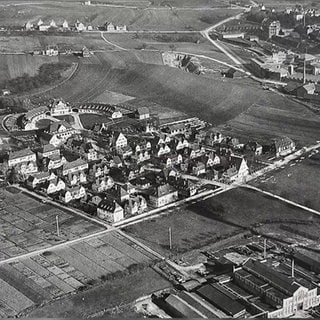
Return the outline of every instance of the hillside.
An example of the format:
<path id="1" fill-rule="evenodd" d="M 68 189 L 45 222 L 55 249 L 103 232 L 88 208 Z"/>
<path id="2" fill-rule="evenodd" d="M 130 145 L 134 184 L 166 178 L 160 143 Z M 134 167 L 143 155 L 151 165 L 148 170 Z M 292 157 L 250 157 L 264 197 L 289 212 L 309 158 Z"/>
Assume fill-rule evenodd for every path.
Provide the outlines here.
<path id="1" fill-rule="evenodd" d="M 55 97 L 60 96 L 70 101 L 81 102 L 92 101 L 107 90 L 128 96 L 151 101 L 173 110 L 185 113 L 205 119 L 215 125 L 223 125 L 227 123 L 229 132 L 235 132 L 239 135 L 243 135 L 260 138 L 286 134 L 300 141 L 314 141 L 320 134 L 319 117 L 301 105 L 275 93 L 261 89 L 257 84 L 248 80 L 243 81 L 224 80 L 220 79 L 216 80 L 190 74 L 180 70 L 161 65 L 141 63 L 137 57 L 128 52 L 107 52 L 98 54 L 90 63 L 82 64 L 76 73 L 67 84 L 52 91 L 42 98 Z"/>

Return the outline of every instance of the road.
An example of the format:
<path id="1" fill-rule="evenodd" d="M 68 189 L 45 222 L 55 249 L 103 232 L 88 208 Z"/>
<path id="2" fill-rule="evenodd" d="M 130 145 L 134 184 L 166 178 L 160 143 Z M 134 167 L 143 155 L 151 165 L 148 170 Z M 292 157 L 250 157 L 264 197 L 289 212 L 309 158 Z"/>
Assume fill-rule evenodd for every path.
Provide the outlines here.
<path id="1" fill-rule="evenodd" d="M 105 35 L 104 37 L 104 32 L 102 31 L 99 33 L 101 34 L 101 38 L 108 44 L 117 48 L 123 51 L 127 51 L 129 49 L 126 49 L 118 45 L 113 43 L 106 39 Z"/>

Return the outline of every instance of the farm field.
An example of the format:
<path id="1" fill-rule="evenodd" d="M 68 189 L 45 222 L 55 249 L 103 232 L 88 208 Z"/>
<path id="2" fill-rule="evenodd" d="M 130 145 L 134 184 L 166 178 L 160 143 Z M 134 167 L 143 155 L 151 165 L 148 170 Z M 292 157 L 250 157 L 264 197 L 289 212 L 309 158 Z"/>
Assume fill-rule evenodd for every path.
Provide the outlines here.
<path id="1" fill-rule="evenodd" d="M 171 287 L 171 283 L 163 278 L 150 267 L 138 272 L 115 280 L 111 280 L 100 286 L 77 294 L 77 295 L 64 298 L 42 307 L 35 310 L 28 315 L 30 317 L 54 317 L 74 317 L 81 318 L 87 315 L 94 314 L 100 310 L 109 309 L 109 311 L 105 316 L 109 317 L 134 319 L 139 318 L 139 314 L 134 313 L 131 305 L 127 306 L 128 311 L 124 312 L 117 312 L 115 307 L 120 305 L 124 306 L 145 295 Z"/>
<path id="2" fill-rule="evenodd" d="M 40 249 L 46 248 L 52 245 L 65 242 L 65 241 L 83 237 L 96 232 L 102 231 L 103 228 L 86 220 L 48 204 L 44 204 L 34 199 L 14 188 L 0 189 L 0 261 Z M 59 216 L 61 231 L 60 238 L 56 234 L 56 216 Z"/>
<path id="3" fill-rule="evenodd" d="M 211 218 L 209 214 L 200 210 L 196 212 L 187 207 L 188 208 L 180 208 L 169 210 L 168 214 L 163 216 L 126 227 L 124 231 L 145 244 L 164 255 L 177 254 L 185 253 L 191 250 L 200 248 L 209 244 L 213 243 L 223 237 L 231 236 L 241 229 L 225 223 L 217 221 Z M 170 251 L 169 244 L 169 227 L 172 227 L 172 251 Z M 155 234 L 154 230 L 158 230 Z"/>
<path id="4" fill-rule="evenodd" d="M 247 137 L 251 139 L 268 139 L 281 135 L 287 135 L 302 144 L 313 142 L 318 139 L 320 131 L 319 126 L 320 117 L 301 105 L 285 97 L 269 91 L 263 90 L 256 82 L 248 85 L 247 81 L 243 83 L 235 79 L 212 79 L 188 73 L 178 69 L 160 65 L 141 63 L 133 53 L 120 51 L 122 52 L 110 52 L 96 53 L 93 60 L 88 63 L 82 63 L 83 59 L 77 71 L 68 82 L 40 96 L 41 100 L 59 96 L 70 102 L 91 102 L 107 90 L 129 96 L 157 103 L 176 112 L 180 112 L 205 119 L 221 129 L 225 134 Z M 87 90 L 87 83 L 85 79 L 90 79 L 90 88 Z"/>
<path id="5" fill-rule="evenodd" d="M 59 63 L 59 57 L 36 56 L 32 56 L 28 54 L 23 54 L 21 55 L 0 55 L 0 82 L 11 79 L 21 76 L 26 73 L 32 76 L 36 75 L 40 66 L 46 63 Z"/>
<path id="6" fill-rule="evenodd" d="M 259 103 L 252 105 L 245 111 L 229 121 L 224 125 L 220 126 L 221 131 L 229 135 L 233 135 L 245 138 L 248 137 L 253 137 L 258 140 L 263 141 L 273 136 L 287 136 L 293 139 L 301 145 L 304 145 L 310 143 L 314 143 L 319 139 L 320 129 L 320 119 L 318 115 L 313 114 L 302 106 L 300 107 L 302 111 L 290 110 L 291 101 L 287 99 L 288 106 L 288 110 L 279 108 L 276 104 L 267 108 Z"/>
<path id="7" fill-rule="evenodd" d="M 161 9 L 157 8 L 148 7 L 149 4 L 135 7 L 129 6 L 84 6 L 79 2 L 47 2 L 32 3 L 24 4 L 22 3 L 18 6 L 0 6 L 0 19 L 3 25 L 12 25 L 21 26 L 29 21 L 36 23 L 40 18 L 45 22 L 54 19 L 58 25 L 61 25 L 65 18 L 72 26 L 77 19 L 87 24 L 90 24 L 95 27 L 102 25 L 108 20 L 117 25 L 127 25 L 130 30 L 200 30 L 223 19 L 236 14 L 242 11 L 228 8 L 217 8 L 214 10 L 173 10 L 167 6 L 163 6 Z M 184 4 L 180 4 L 184 7 Z"/>
<path id="8" fill-rule="evenodd" d="M 139 247 L 134 248 L 132 243 L 117 232 L 111 232 L 101 236 L 89 239 L 51 251 L 46 251 L 40 254 L 8 263 L 0 264 L 0 313 L 11 317 L 43 303 L 47 303 L 53 300 L 89 287 L 101 283 L 102 279 L 108 279 L 121 278 L 129 274 L 130 266 L 133 271 L 132 266 L 147 266 L 153 263 L 155 257 Z M 120 304 L 121 300 L 118 300 L 114 297 L 109 300 L 116 304 Z M 93 311 L 96 306 L 92 305 L 90 310 L 89 307 L 85 312 Z M 75 297 L 75 301 L 78 301 L 79 297 Z M 15 302 L 19 297 L 19 303 Z M 60 308 L 57 312 L 61 312 Z"/>
<path id="9" fill-rule="evenodd" d="M 320 173 L 320 158 L 318 153 L 314 154 L 310 154 L 304 159 L 300 158 L 290 164 L 290 165 L 262 177 L 251 184 L 261 189 L 275 194 L 313 209 L 320 211 L 320 201 L 319 196 L 320 183 L 318 177 Z"/>
<path id="10" fill-rule="evenodd" d="M 36 49 L 39 50 L 44 50 L 46 46 L 51 45 L 57 45 L 60 51 L 64 51 L 66 49 L 81 50 L 85 46 L 92 50 L 111 50 L 114 48 L 109 45 L 101 38 L 100 33 L 81 33 L 83 34 L 75 33 L 76 34 L 68 33 L 43 34 L 39 32 L 37 33 L 23 35 L 22 32 L 17 35 L 4 36 L 0 36 L 0 45 L 1 43 L 0 52 L 3 53 L 13 53 L 30 52 Z"/>

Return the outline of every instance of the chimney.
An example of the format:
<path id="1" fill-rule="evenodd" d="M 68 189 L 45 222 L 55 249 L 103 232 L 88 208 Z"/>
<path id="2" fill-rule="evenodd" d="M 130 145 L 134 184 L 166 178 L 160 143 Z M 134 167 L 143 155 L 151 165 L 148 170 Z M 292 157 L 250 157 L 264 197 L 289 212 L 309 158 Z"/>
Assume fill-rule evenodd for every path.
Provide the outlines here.
<path id="1" fill-rule="evenodd" d="M 294 278 L 294 270 L 295 266 L 294 263 L 294 259 L 292 259 L 291 266 L 291 277 Z"/>
<path id="2" fill-rule="evenodd" d="M 263 258 L 266 259 L 267 257 L 267 251 L 266 253 L 267 249 L 267 239 L 264 239 L 264 245 Z"/>

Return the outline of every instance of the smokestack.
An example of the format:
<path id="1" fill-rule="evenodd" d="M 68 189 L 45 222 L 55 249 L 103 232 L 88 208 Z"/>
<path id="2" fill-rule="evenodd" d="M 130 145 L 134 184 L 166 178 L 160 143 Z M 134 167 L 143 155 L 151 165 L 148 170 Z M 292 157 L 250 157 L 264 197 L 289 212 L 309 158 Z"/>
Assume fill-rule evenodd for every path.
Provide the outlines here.
<path id="1" fill-rule="evenodd" d="M 294 270 L 295 266 L 294 263 L 294 259 L 292 259 L 292 261 L 291 265 L 292 263 L 291 268 L 291 277 L 294 278 Z"/>
<path id="2" fill-rule="evenodd" d="M 267 245 L 267 239 L 264 239 L 264 247 L 263 258 L 266 259 L 267 257 L 267 251 L 266 253 L 267 249 L 266 247 Z"/>

